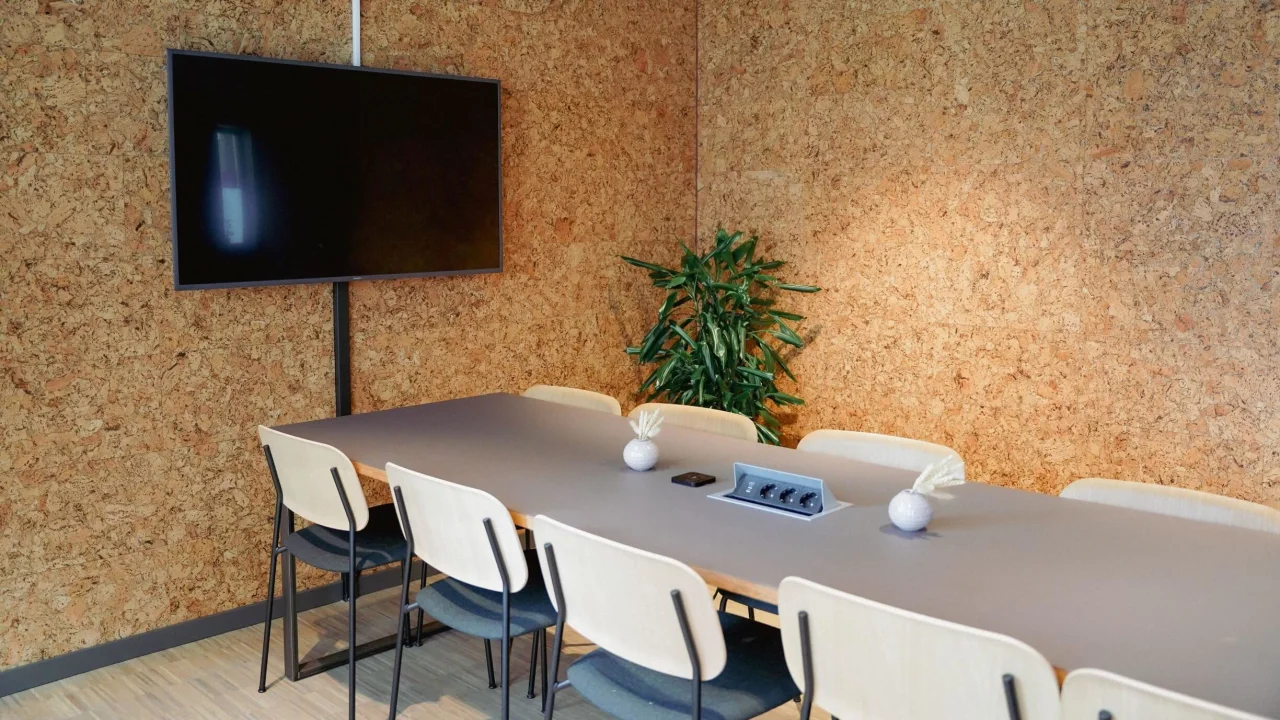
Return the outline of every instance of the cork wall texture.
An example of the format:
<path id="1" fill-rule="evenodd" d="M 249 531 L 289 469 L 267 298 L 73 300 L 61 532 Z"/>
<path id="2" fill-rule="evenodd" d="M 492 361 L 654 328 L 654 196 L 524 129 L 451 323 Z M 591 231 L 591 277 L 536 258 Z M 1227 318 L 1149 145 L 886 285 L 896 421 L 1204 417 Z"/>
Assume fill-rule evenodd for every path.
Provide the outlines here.
<path id="1" fill-rule="evenodd" d="M 162 2 L 13 0 L 0 10 L 0 268 L 0 312 L 5 326 L 0 349 L 0 558 L 0 670 L 252 602 L 264 596 L 273 495 L 253 427 L 323 417 L 333 412 L 329 287 L 317 285 L 174 293 L 172 286 L 163 49 L 174 47 L 338 63 L 350 62 L 350 3 L 259 0 Z M 552 382 L 592 387 L 622 397 L 637 375 L 619 349 L 642 328 L 642 281 L 619 270 L 620 252 L 653 255 L 693 227 L 693 14 L 673 3 L 615 12 L 604 2 L 392 0 L 365 3 L 364 65 L 499 77 L 503 83 L 505 273 L 490 276 L 353 284 L 352 307 L 355 403 L 357 411 Z M 333 577 L 303 573 L 305 586 Z"/>
<path id="2" fill-rule="evenodd" d="M 916 436 L 960 450 L 974 479 L 1054 493 L 1078 477 L 1099 476 L 1175 484 L 1261 501 L 1280 501 L 1280 304 L 1280 228 L 1276 217 L 1280 14 L 1270 2 L 1068 0 L 965 2 L 817 0 L 705 0 L 700 16 L 700 225 L 704 234 L 720 222 L 761 233 L 778 256 L 791 260 L 794 280 L 822 285 L 826 292 L 794 299 L 814 341 L 795 361 L 800 393 L 809 403 L 786 430 L 791 440 L 821 426 Z"/>

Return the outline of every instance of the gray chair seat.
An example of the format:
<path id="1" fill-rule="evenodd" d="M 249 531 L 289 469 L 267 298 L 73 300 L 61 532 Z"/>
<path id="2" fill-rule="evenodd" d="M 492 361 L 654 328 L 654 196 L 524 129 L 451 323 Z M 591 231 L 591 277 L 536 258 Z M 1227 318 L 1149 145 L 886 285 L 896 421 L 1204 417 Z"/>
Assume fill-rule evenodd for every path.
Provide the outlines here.
<path id="1" fill-rule="evenodd" d="M 395 505 L 389 503 L 369 508 L 369 522 L 365 528 L 356 533 L 356 570 L 366 570 L 405 560 L 406 543 L 398 522 Z M 348 543 L 348 532 L 317 525 L 311 525 L 286 537 L 284 543 L 291 554 L 308 565 L 333 572 L 345 573 L 349 570 Z"/>
<path id="2" fill-rule="evenodd" d="M 502 593 L 483 589 L 449 578 L 429 584 L 417 593 L 416 601 L 425 612 L 447 626 L 473 636 L 491 640 L 502 638 Z M 556 612 L 547 593 L 536 550 L 527 550 L 524 557 L 528 565 L 529 578 L 524 588 L 510 596 L 510 637 L 516 637 L 552 626 L 556 621 Z"/>
<path id="3" fill-rule="evenodd" d="M 720 675 L 702 684 L 702 717 L 706 720 L 744 720 L 758 716 L 798 696 L 799 692 L 787 669 L 779 630 L 741 617 L 719 613 L 727 650 L 727 664 Z M 687 720 L 691 714 L 691 681 L 651 670 L 622 659 L 603 650 L 595 650 L 570 666 L 566 674 L 573 687 L 594 705 L 615 716 L 627 720 Z"/>
<path id="4" fill-rule="evenodd" d="M 778 611 L 777 605 L 758 600 L 738 593 L 721 589 L 717 589 L 722 597 L 746 607 L 777 615 Z"/>

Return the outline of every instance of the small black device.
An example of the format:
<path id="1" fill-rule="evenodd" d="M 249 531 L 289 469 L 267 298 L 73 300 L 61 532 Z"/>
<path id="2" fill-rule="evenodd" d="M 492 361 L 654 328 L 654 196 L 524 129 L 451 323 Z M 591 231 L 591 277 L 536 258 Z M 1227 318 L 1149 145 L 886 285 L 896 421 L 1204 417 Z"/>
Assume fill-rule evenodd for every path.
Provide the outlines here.
<path id="1" fill-rule="evenodd" d="M 697 472 L 687 472 L 672 477 L 672 482 L 677 484 L 695 488 L 704 486 L 715 482 L 715 477 L 708 474 Z"/>

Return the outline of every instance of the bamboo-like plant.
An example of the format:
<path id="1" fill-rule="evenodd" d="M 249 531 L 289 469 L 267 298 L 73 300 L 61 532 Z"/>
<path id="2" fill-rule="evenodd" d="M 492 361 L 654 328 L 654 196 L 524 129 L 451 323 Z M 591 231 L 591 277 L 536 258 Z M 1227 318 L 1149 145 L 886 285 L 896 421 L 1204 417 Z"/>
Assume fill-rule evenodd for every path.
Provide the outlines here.
<path id="1" fill-rule="evenodd" d="M 805 343 L 794 327 L 804 317 L 775 307 L 778 291 L 808 293 L 819 292 L 819 287 L 786 283 L 770 273 L 786 263 L 755 256 L 759 237 L 742 240 L 743 232 L 728 233 L 721 227 L 716 232 L 714 249 L 700 256 L 681 243 L 684 252 L 678 268 L 670 268 L 624 256 L 623 261 L 648 271 L 654 286 L 667 291 L 656 321 L 639 346 L 625 349 L 643 365 L 658 364 L 639 387 L 638 395 L 648 393 L 646 399 L 725 410 L 752 418 L 761 441 L 778 444 L 780 423 L 769 406 L 800 406 L 805 401 L 776 387 L 779 372 L 795 380 L 780 351 L 783 344 L 802 349 Z"/>

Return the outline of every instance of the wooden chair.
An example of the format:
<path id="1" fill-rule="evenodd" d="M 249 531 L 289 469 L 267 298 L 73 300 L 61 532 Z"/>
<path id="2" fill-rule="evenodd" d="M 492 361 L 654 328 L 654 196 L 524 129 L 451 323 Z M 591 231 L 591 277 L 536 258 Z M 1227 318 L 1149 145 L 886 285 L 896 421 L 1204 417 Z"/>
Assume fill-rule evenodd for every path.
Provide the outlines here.
<path id="1" fill-rule="evenodd" d="M 868 463 L 918 472 L 939 461 L 952 456 L 959 457 L 956 451 L 941 445 L 902 437 L 864 432 L 821 429 L 808 433 L 798 444 L 796 449 L 841 457 Z"/>
<path id="2" fill-rule="evenodd" d="M 1088 478 L 1075 481 L 1061 491 L 1060 497 L 1109 505 L 1198 521 L 1280 534 L 1280 510 L 1248 501 L 1177 487 L 1146 483 L 1097 478 Z"/>
<path id="3" fill-rule="evenodd" d="M 1102 670 L 1080 669 L 1070 673 L 1063 684 L 1061 698 L 1063 720 L 1265 720 L 1261 717 L 1166 690 Z"/>
<path id="4" fill-rule="evenodd" d="M 348 650 L 349 718 L 355 718 L 357 648 L 356 629 L 359 572 L 398 562 L 405 562 L 405 577 L 410 575 L 404 540 L 399 531 L 394 506 L 390 504 L 369 508 L 353 464 L 342 452 L 331 446 L 289 435 L 260 425 L 259 434 L 276 492 L 276 499 L 260 672 L 259 692 L 265 692 L 277 560 L 282 554 L 289 563 L 295 558 L 320 569 L 340 573 L 348 583 Z M 293 517 L 295 513 L 314 524 L 293 532 Z M 286 582 L 285 594 L 293 592 Z"/>
<path id="5" fill-rule="evenodd" d="M 540 515 L 532 523 L 542 557 L 542 566 L 558 612 L 550 676 L 557 678 L 566 623 L 599 648 L 569 666 L 565 681 L 552 683 L 546 702 L 545 719 L 551 720 L 557 692 L 571 686 L 594 705 L 616 717 L 635 720 L 665 718 L 714 718 L 718 720 L 746 720 L 787 702 L 798 694 L 782 658 L 780 635 L 776 629 L 715 611 L 702 579 L 687 566 L 672 559 L 635 549 L 569 526 Z"/>
<path id="6" fill-rule="evenodd" d="M 666 418 L 665 422 L 671 425 L 708 432 L 751 442 L 758 442 L 758 436 L 754 421 L 742 415 L 714 409 L 666 403 L 646 403 L 636 407 L 627 416 L 634 419 L 643 411 L 651 412 L 657 410 Z"/>
<path id="7" fill-rule="evenodd" d="M 530 387 L 522 395 L 526 397 L 558 403 L 596 411 L 606 412 L 616 416 L 621 416 L 621 407 L 619 402 L 613 397 L 596 392 L 568 387 L 538 384 Z"/>
<path id="8" fill-rule="evenodd" d="M 847 594 L 795 577 L 784 578 L 779 589 L 780 618 L 788 669 L 804 694 L 800 718 L 807 720 L 815 705 L 841 718 L 893 718 L 897 720 L 991 720 L 998 717 L 1013 720 L 1056 720 L 1060 712 L 1057 678 L 1050 663 L 1031 647 L 1015 639 L 914 613 Z"/>
<path id="9" fill-rule="evenodd" d="M 477 489 L 455 484 L 389 463 L 386 467 L 406 545 L 406 558 L 415 555 L 448 577 L 420 588 L 413 603 L 409 602 L 410 573 L 404 572 L 401 596 L 401 615 L 395 653 L 389 718 L 396 717 L 401 663 L 408 615 L 424 611 L 448 627 L 487 641 L 501 641 L 501 718 L 509 718 L 510 652 L 511 638 L 533 634 L 528 696 L 532 698 L 540 640 L 543 657 L 545 694 L 545 630 L 554 623 L 556 617 L 545 587 L 535 550 L 524 550 L 508 510 L 494 496 Z"/>

